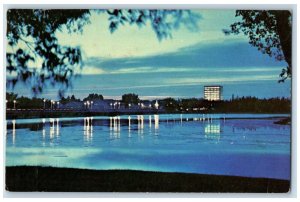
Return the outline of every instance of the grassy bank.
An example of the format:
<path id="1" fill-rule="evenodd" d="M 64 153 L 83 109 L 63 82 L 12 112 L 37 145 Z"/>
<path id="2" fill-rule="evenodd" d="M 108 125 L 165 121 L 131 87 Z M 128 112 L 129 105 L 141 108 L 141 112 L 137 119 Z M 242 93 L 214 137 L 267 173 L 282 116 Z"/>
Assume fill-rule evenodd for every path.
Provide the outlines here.
<path id="1" fill-rule="evenodd" d="M 229 176 L 194 174 L 174 173 L 140 171 L 124 170 L 104 170 L 102 171 L 96 170 L 76 169 L 64 168 L 42 167 L 28 166 L 19 166 L 15 167 L 6 167 L 6 190 L 13 191 L 38 191 L 61 192 L 233 192 L 264 193 L 268 192 L 275 193 L 289 192 L 290 181 L 282 180 L 259 178 L 237 177 Z"/>

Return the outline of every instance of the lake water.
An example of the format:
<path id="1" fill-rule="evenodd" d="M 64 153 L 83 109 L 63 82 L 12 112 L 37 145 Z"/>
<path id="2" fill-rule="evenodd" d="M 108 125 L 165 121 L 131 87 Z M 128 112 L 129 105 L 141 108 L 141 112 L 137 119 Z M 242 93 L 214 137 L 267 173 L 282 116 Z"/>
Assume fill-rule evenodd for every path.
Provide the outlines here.
<path id="1" fill-rule="evenodd" d="M 6 143 L 6 166 L 23 165 L 34 165 L 96 169 L 125 169 L 210 174 L 215 174 L 283 179 L 290 179 L 290 126 L 273 124 L 282 117 L 286 117 L 289 115 L 249 114 L 215 114 L 211 115 L 195 114 L 177 114 L 173 115 L 155 115 L 108 117 L 103 116 L 86 118 L 82 117 L 70 118 L 7 120 Z"/>

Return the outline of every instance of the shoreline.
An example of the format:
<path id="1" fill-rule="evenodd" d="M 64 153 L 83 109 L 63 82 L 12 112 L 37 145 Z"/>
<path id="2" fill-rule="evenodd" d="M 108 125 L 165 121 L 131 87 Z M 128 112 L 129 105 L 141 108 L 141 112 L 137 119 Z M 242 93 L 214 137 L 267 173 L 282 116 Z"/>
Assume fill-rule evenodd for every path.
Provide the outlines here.
<path id="1" fill-rule="evenodd" d="M 6 119 L 21 119 L 42 118 L 51 118 L 72 117 L 79 117 L 100 116 L 104 116 L 111 117 L 109 116 L 131 115 L 151 115 L 155 114 L 159 115 L 170 114 L 268 114 L 272 115 L 277 114 L 275 115 L 282 114 L 287 114 L 291 115 L 291 113 L 273 112 L 272 113 L 264 112 L 259 113 L 255 112 L 226 112 L 228 113 L 220 112 L 188 112 L 190 113 L 182 112 L 161 112 L 145 111 L 123 112 L 117 112 L 119 111 L 111 112 L 92 112 L 88 111 L 84 112 L 80 111 L 67 111 L 69 112 L 61 111 L 25 111 L 27 112 L 21 111 L 6 111 Z M 287 118 L 284 116 L 285 117 L 280 116 L 276 116 L 275 118 Z"/>
<path id="2" fill-rule="evenodd" d="M 286 180 L 262 178 L 258 178 L 231 176 L 217 175 L 199 174 L 164 172 L 129 170 L 95 170 L 71 168 L 41 167 L 43 166 L 10 166 L 6 168 L 5 179 L 7 191 L 35 191 L 58 192 L 208 192 L 213 193 L 217 192 L 244 193 L 286 193 L 290 191 L 290 181 Z"/>

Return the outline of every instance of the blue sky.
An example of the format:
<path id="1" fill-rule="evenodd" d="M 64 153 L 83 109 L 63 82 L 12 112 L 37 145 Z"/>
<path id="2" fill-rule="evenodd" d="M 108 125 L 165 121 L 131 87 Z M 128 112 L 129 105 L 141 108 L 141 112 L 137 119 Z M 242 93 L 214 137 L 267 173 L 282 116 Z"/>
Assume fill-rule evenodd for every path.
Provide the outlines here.
<path id="1" fill-rule="evenodd" d="M 202 16 L 198 21 L 198 30 L 191 31 L 183 26 L 172 32 L 172 39 L 159 41 L 150 26 L 141 28 L 127 25 L 118 29 L 115 33 L 111 34 L 108 29 L 107 16 L 103 15 L 92 15 L 90 24 L 85 27 L 83 33 L 70 35 L 63 32 L 57 34 L 60 43 L 65 45 L 80 46 L 83 53 L 84 66 L 81 72 L 81 76 L 73 81 L 73 87 L 66 94 L 74 94 L 81 99 L 91 93 L 98 93 L 103 94 L 105 98 L 118 98 L 125 93 L 138 93 L 140 97 L 152 99 L 166 97 L 194 97 L 201 98 L 203 94 L 203 86 L 215 84 L 224 86 L 224 98 L 229 99 L 232 95 L 239 96 L 254 96 L 262 98 L 290 96 L 290 81 L 283 84 L 278 84 L 279 74 L 286 65 L 284 62 L 279 62 L 257 51 L 257 49 L 249 45 L 246 37 L 242 35 L 234 36 L 225 36 L 222 31 L 223 28 L 228 28 L 230 24 L 238 20 L 235 16 L 234 10 L 196 10 Z M 57 98 L 57 89 L 48 87 L 40 97 Z M 18 85 L 14 92 L 29 96 L 31 91 L 24 86 Z"/>

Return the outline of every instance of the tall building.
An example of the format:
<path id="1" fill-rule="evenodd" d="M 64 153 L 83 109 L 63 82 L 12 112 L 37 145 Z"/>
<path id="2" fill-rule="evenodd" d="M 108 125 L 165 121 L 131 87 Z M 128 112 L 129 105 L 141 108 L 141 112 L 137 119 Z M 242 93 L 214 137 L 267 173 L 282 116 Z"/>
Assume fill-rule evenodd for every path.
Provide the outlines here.
<path id="1" fill-rule="evenodd" d="M 205 100 L 214 101 L 218 101 L 222 100 L 222 95 L 223 87 L 219 85 L 216 85 L 212 86 L 204 86 L 204 98 Z"/>

